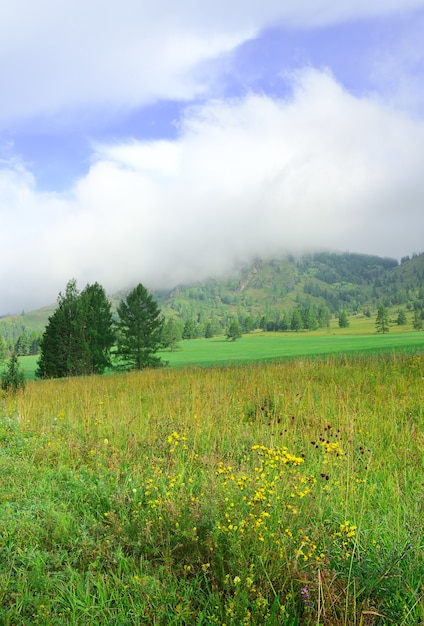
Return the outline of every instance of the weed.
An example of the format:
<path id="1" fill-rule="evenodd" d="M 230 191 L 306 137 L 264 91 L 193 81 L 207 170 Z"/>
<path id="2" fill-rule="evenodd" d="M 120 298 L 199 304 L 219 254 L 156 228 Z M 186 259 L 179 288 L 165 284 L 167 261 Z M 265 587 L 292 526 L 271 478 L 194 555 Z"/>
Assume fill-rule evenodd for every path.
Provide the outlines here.
<path id="1" fill-rule="evenodd" d="M 417 358 L 389 356 L 266 364 L 203 370 L 161 370 L 59 381 L 29 381 L 24 394 L 4 397 L 0 422 L 0 597 L 0 624 L 130 624 L 323 625 L 416 625 L 423 619 L 422 496 L 421 370 Z"/>

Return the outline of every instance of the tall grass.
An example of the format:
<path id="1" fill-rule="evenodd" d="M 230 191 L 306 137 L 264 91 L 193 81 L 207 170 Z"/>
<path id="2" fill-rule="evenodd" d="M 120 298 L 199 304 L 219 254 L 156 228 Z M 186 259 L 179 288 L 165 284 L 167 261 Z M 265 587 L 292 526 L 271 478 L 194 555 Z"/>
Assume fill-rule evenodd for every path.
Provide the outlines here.
<path id="1" fill-rule="evenodd" d="M 24 393 L 2 399 L 0 435 L 0 624 L 164 624 L 287 624 L 358 625 L 391 624 L 414 626 L 424 619 L 423 498 L 423 356 L 387 355 L 378 357 L 343 357 L 206 369 L 175 369 L 55 381 L 29 382 Z"/>

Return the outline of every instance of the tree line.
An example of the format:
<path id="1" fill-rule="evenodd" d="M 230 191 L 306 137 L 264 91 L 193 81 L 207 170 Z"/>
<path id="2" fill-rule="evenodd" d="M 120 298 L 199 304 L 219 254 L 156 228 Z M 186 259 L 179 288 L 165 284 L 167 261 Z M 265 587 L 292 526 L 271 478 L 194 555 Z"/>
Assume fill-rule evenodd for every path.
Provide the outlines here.
<path id="1" fill-rule="evenodd" d="M 19 356 L 35 355 L 39 353 L 39 346 L 43 332 L 28 329 L 24 324 L 20 324 L 15 322 L 4 323 L 0 325 L 0 341 L 2 345 L 4 345 L 8 354 L 14 352 Z"/>
<path id="2" fill-rule="evenodd" d="M 198 336 L 203 336 L 207 319 L 215 319 L 220 326 L 221 334 L 226 332 L 231 318 L 240 311 L 249 316 L 265 315 L 270 324 L 277 322 L 275 318 L 281 311 L 291 309 L 293 302 L 302 307 L 314 306 L 316 318 L 320 307 L 327 308 L 333 318 L 345 309 L 349 315 L 357 314 L 369 307 L 375 310 L 382 304 L 389 308 L 402 306 L 409 310 L 424 309 L 424 255 L 417 255 L 411 260 L 404 259 L 401 267 L 395 259 L 385 259 L 370 255 L 321 253 L 312 255 L 306 255 L 298 259 L 290 258 L 264 261 L 258 260 L 239 270 L 236 276 L 226 279 L 212 279 L 192 286 L 179 286 L 167 294 L 159 296 L 166 317 L 174 315 L 185 323 L 189 319 L 195 320 Z"/>
<path id="3" fill-rule="evenodd" d="M 112 315 L 111 304 L 103 288 L 99 283 L 89 284 L 80 292 L 77 288 L 76 280 L 72 279 L 68 282 L 65 292 L 58 295 L 58 307 L 50 317 L 40 343 L 40 356 L 35 376 L 42 378 L 54 378 L 80 375 L 101 374 L 108 368 L 140 369 L 160 365 L 160 358 L 155 354 L 160 347 L 163 321 L 158 305 L 151 295 L 140 282 L 118 305 L 116 318 Z"/>

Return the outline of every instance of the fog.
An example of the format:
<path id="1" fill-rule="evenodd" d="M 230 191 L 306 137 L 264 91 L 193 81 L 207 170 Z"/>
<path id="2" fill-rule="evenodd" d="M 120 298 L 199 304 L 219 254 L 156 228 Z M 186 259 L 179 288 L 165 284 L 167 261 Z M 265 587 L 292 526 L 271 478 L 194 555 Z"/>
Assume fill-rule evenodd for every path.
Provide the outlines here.
<path id="1" fill-rule="evenodd" d="M 152 290 L 230 272 L 239 263 L 256 258 L 324 249 L 367 253 L 398 258 L 422 249 L 424 180 L 421 167 L 424 160 L 424 124 L 388 107 L 373 97 L 355 97 L 344 90 L 330 73 L 308 69 L 292 77 L 292 95 L 283 100 L 253 94 L 229 101 L 216 100 L 187 110 L 176 140 L 143 142 L 137 141 L 94 146 L 90 169 L 69 192 L 40 194 L 30 173 L 21 166 L 1 170 L 0 202 L 11 209 L 3 213 L 0 239 L 3 261 L 0 269 L 2 312 L 28 310 L 54 301 L 69 279 L 75 277 L 82 288 L 87 282 L 99 281 L 109 293 L 140 281 Z"/>

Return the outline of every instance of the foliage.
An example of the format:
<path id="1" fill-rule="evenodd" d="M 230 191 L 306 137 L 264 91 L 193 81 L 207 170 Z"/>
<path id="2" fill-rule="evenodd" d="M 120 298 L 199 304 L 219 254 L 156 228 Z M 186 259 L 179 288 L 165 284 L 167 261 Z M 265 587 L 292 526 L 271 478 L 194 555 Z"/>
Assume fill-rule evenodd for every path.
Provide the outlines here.
<path id="1" fill-rule="evenodd" d="M 196 325 L 196 323 L 191 319 L 187 319 L 184 325 L 184 327 L 182 333 L 182 339 L 193 339 L 197 337 L 198 337 L 198 331 Z"/>
<path id="2" fill-rule="evenodd" d="M 41 354 L 38 363 L 37 376 L 41 378 L 48 377 L 63 377 L 80 373 L 81 366 L 80 343 L 80 327 L 78 323 L 78 312 L 77 308 L 78 296 L 76 281 L 71 279 L 66 286 L 65 294 L 59 293 L 58 300 L 58 307 L 50 317 L 40 344 Z"/>
<path id="3" fill-rule="evenodd" d="M 58 301 L 58 307 L 50 317 L 40 345 L 41 355 L 38 364 L 37 376 L 41 378 L 54 377 L 62 377 L 85 374 L 102 373 L 110 364 L 110 350 L 114 340 L 114 335 L 112 329 L 112 318 L 110 305 L 103 288 L 97 283 L 88 286 L 79 294 L 75 279 L 67 283 L 65 294 L 59 294 Z"/>
<path id="4" fill-rule="evenodd" d="M 6 343 L 2 336 L 0 336 L 0 365 L 5 359 L 7 354 L 7 350 Z"/>
<path id="5" fill-rule="evenodd" d="M 377 312 L 376 321 L 376 326 L 377 332 L 381 333 L 385 333 L 389 332 L 390 326 L 389 313 L 387 309 L 384 305 L 380 305 Z"/>
<path id="6" fill-rule="evenodd" d="M 25 376 L 20 366 L 17 355 L 14 351 L 10 357 L 5 370 L 1 373 L 1 387 L 3 391 L 15 394 L 20 389 L 25 389 Z"/>
<path id="7" fill-rule="evenodd" d="M 117 310 L 119 318 L 117 325 L 118 332 L 117 337 L 117 357 L 126 367 L 139 370 L 146 367 L 154 367 L 161 364 L 161 358 L 155 355 L 161 346 L 161 336 L 164 322 L 156 302 L 141 283 L 135 287 L 119 305 Z"/>
<path id="8" fill-rule="evenodd" d="M 382 302 L 389 307 L 410 304 L 422 299 L 424 294 L 420 288 L 424 274 L 424 254 L 405 262 L 401 267 L 395 259 L 386 259 L 371 255 L 318 253 L 311 255 L 305 255 L 297 259 L 291 257 L 263 260 L 256 259 L 253 263 L 242 268 L 233 276 L 219 280 L 213 279 L 195 285 L 181 286 L 166 294 L 161 294 L 161 306 L 165 316 L 177 314 L 184 323 L 189 319 L 197 322 L 202 315 L 210 320 L 213 316 L 217 318 L 224 333 L 231 318 L 236 314 L 244 332 L 251 330 L 244 327 L 243 321 L 247 318 L 254 321 L 255 327 L 267 330 L 287 330 L 281 327 L 283 313 L 287 313 L 291 319 L 295 308 L 309 309 L 318 320 L 319 327 L 326 327 L 325 315 L 319 319 L 319 311 L 325 309 L 331 314 L 344 309 L 351 315 L 370 307 L 374 309 Z M 306 323 L 302 313 L 302 328 L 314 328 L 312 318 Z M 260 321 L 265 317 L 265 325 Z"/>
<path id="9" fill-rule="evenodd" d="M 204 334 L 205 338 L 212 338 L 214 335 L 214 330 L 212 322 L 208 321 L 205 326 Z"/>
<path id="10" fill-rule="evenodd" d="M 167 348 L 172 352 L 178 348 L 178 343 L 182 338 L 182 332 L 179 324 L 174 318 L 170 318 L 165 321 L 162 328 L 161 337 L 161 347 L 166 349 Z"/>
<path id="11" fill-rule="evenodd" d="M 237 320 L 233 320 L 230 324 L 227 331 L 226 336 L 227 340 L 234 341 L 235 341 L 240 338 L 241 338 L 242 334 L 241 329 Z"/>
<path id="12" fill-rule="evenodd" d="M 0 623 L 66 625 L 206 624 L 291 626 L 418 625 L 424 612 L 422 542 L 422 442 L 420 436 L 423 426 L 422 388 L 423 354 L 295 360 L 285 363 L 210 369 L 207 376 L 197 370 L 148 370 L 111 376 L 30 382 L 18 399 L 5 397 L 0 423 L 1 448 L 0 521 L 1 596 Z"/>
<path id="13" fill-rule="evenodd" d="M 396 321 L 397 325 L 405 325 L 407 322 L 407 318 L 406 313 L 404 309 L 399 309 Z"/>
<path id="14" fill-rule="evenodd" d="M 301 313 L 299 309 L 295 309 L 293 312 L 291 320 L 291 327 L 290 325 L 291 330 L 296 331 L 297 331 L 301 330 L 303 323 Z"/>
<path id="15" fill-rule="evenodd" d="M 418 331 L 423 329 L 424 322 L 423 318 L 422 313 L 419 309 L 414 310 L 413 322 L 413 326 L 414 330 L 418 330 Z"/>
<path id="16" fill-rule="evenodd" d="M 115 339 L 112 324 L 112 316 L 110 303 L 106 296 L 104 289 L 97 282 L 91 285 L 87 285 L 80 295 L 79 300 L 79 308 L 81 319 L 83 343 L 85 350 L 85 360 L 84 373 L 103 373 L 105 369 L 111 365 L 110 355 L 110 351 Z"/>
<path id="17" fill-rule="evenodd" d="M 362 312 L 375 316 L 375 312 L 382 303 L 389 309 L 398 311 L 400 307 L 412 312 L 417 306 L 422 312 L 424 305 L 424 253 L 404 260 L 400 265 L 393 259 L 385 259 L 373 255 L 317 253 L 296 258 L 291 256 L 274 259 L 257 259 L 252 263 L 242 267 L 230 277 L 210 280 L 194 285 L 180 286 L 170 291 L 157 291 L 152 294 L 166 319 L 173 318 L 183 326 L 190 320 L 185 333 L 185 338 L 196 338 L 210 334 L 212 325 L 213 336 L 225 333 L 231 320 L 237 318 L 244 334 L 258 328 L 270 331 L 286 331 L 290 329 L 294 309 L 299 309 L 302 318 L 300 330 L 313 329 L 317 319 L 319 328 L 326 328 L 330 320 L 339 311 L 346 310 L 349 317 Z M 47 315 L 53 313 L 50 306 L 37 311 L 0 319 L 0 333 L 7 341 L 9 352 L 15 347 L 20 335 L 30 336 L 32 332 L 43 332 L 47 322 Z M 115 311 L 121 298 L 120 293 L 112 297 L 112 310 Z M 31 354 L 35 353 L 38 347 L 31 341 Z M 24 349 L 28 349 L 28 340 L 23 339 Z"/>
<path id="18" fill-rule="evenodd" d="M 345 310 L 344 310 L 339 314 L 339 318 L 338 323 L 340 328 L 346 328 L 349 326 L 349 322 L 347 314 Z"/>

